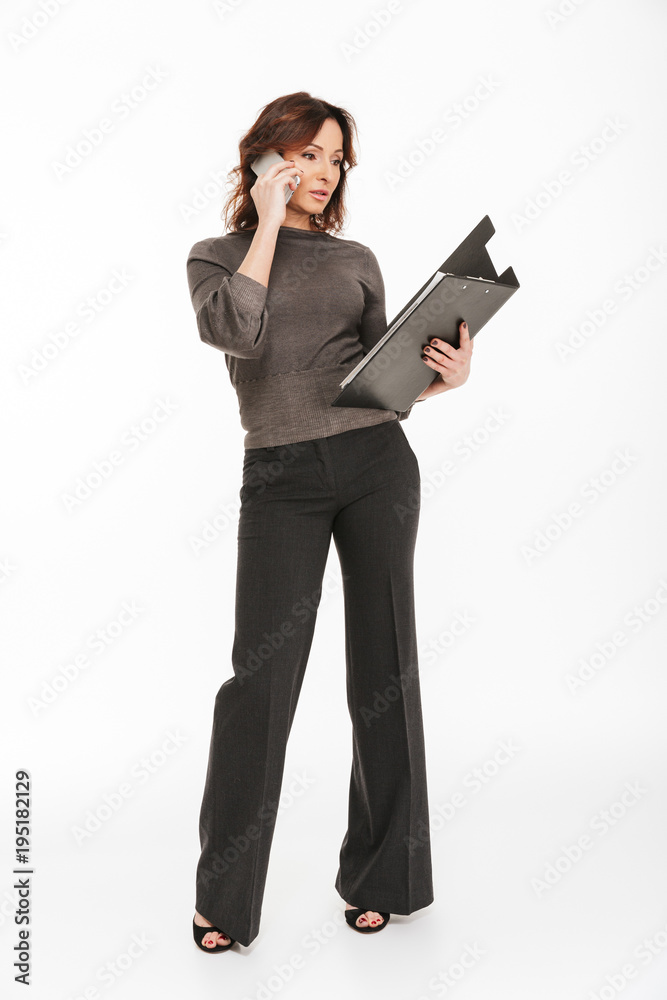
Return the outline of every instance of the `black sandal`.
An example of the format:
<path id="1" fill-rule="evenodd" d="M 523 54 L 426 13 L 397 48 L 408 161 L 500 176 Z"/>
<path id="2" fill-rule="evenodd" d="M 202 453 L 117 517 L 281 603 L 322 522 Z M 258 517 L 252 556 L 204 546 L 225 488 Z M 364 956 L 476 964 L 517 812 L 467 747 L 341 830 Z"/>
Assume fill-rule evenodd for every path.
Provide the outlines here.
<path id="1" fill-rule="evenodd" d="M 193 917 L 193 934 L 195 942 L 200 949 L 208 953 L 214 953 L 223 951 L 228 949 L 235 943 L 235 939 L 230 939 L 229 943 L 222 945 L 218 944 L 211 948 L 203 944 L 203 939 L 208 932 L 216 932 L 229 937 L 225 932 L 220 931 L 217 927 L 201 926 L 196 924 Z"/>
<path id="2" fill-rule="evenodd" d="M 366 912 L 366 909 L 358 908 L 352 908 L 344 911 L 346 921 L 350 927 L 362 933 L 370 933 L 382 930 L 388 924 L 391 914 L 378 911 L 383 919 L 382 923 L 374 927 L 369 925 L 363 927 L 357 926 L 356 921 L 360 915 Z"/>

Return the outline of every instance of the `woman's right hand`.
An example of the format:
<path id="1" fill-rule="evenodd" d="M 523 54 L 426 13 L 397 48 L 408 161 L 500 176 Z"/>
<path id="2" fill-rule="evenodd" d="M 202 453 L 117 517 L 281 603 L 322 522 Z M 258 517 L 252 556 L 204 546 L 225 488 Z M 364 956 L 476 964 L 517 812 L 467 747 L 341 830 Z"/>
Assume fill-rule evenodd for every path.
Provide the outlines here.
<path id="1" fill-rule="evenodd" d="M 284 223 L 286 216 L 286 206 L 284 188 L 287 180 L 292 191 L 296 190 L 297 184 L 293 176 L 296 170 L 303 175 L 303 170 L 297 167 L 294 160 L 287 160 L 282 163 L 276 162 L 269 167 L 264 174 L 259 175 L 250 192 L 258 214 L 258 224 L 275 224 L 279 227 Z"/>

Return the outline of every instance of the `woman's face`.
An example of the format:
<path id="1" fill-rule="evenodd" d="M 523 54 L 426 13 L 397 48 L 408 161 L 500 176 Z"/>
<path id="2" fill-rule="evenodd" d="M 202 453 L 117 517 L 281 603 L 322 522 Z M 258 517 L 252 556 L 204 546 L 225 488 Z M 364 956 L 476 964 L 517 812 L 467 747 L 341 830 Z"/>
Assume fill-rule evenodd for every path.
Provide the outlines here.
<path id="1" fill-rule="evenodd" d="M 340 180 L 340 166 L 343 153 L 343 135 L 340 127 L 334 119 L 327 119 L 311 144 L 302 147 L 286 148 L 283 152 L 284 159 L 293 159 L 300 170 L 300 183 L 287 205 L 286 210 L 287 217 L 317 214 L 323 212 Z M 319 197 L 312 192 L 324 191 L 324 197 Z"/>

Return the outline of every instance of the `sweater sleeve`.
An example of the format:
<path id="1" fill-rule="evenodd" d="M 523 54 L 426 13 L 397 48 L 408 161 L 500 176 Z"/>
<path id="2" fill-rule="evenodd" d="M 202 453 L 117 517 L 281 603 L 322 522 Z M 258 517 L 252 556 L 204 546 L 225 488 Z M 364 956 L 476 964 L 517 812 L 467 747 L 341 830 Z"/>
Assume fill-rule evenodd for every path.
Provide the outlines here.
<path id="1" fill-rule="evenodd" d="M 367 246 L 366 251 L 366 285 L 364 290 L 365 304 L 360 326 L 360 337 L 364 350 L 366 355 L 386 333 L 388 328 L 386 316 L 385 287 L 381 271 L 375 254 Z M 409 418 L 414 402 L 406 411 L 395 411 L 399 420 L 404 420 Z"/>
<path id="2" fill-rule="evenodd" d="M 190 294 L 196 317 L 198 330 L 202 341 L 232 356 L 242 358 L 258 358 L 263 350 L 268 322 L 266 303 L 268 288 L 252 278 L 237 271 L 233 272 L 217 260 L 207 240 L 195 244 L 188 255 L 186 268 Z"/>

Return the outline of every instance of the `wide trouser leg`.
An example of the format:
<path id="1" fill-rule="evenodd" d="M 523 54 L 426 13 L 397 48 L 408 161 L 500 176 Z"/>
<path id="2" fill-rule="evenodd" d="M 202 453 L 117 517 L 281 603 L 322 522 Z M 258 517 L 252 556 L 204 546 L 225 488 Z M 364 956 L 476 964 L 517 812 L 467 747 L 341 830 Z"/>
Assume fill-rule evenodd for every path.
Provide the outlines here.
<path id="1" fill-rule="evenodd" d="M 353 749 L 349 795 L 348 828 L 342 845 L 335 887 L 345 902 L 364 908 L 406 915 L 431 903 L 433 896 L 426 768 L 420 690 L 414 600 L 413 563 L 420 507 L 420 480 L 417 460 L 399 424 L 390 424 L 375 437 L 375 449 L 367 458 L 366 472 L 358 477 L 357 496 L 337 513 L 332 530 L 341 565 L 344 590 L 348 705 L 353 728 Z"/>
<path id="2" fill-rule="evenodd" d="M 258 935 L 263 897 L 283 775 L 286 747 L 312 642 L 331 535 L 332 506 L 321 486 L 320 468 L 306 450 L 292 467 L 285 465 L 280 475 L 276 474 L 264 494 L 243 501 L 239 519 L 235 633 L 232 652 L 234 675 L 223 683 L 216 695 L 209 758 L 199 824 L 201 850 L 196 879 L 196 910 L 225 933 L 246 946 Z"/>

